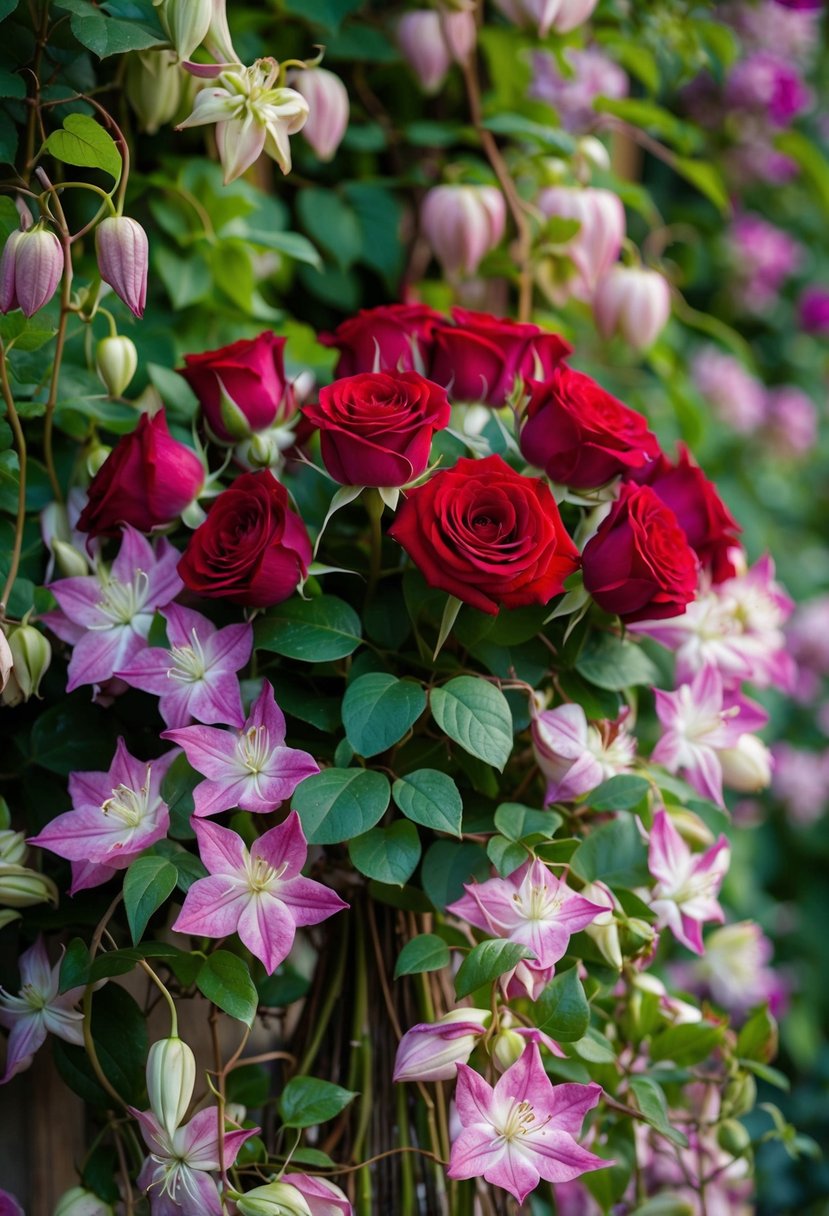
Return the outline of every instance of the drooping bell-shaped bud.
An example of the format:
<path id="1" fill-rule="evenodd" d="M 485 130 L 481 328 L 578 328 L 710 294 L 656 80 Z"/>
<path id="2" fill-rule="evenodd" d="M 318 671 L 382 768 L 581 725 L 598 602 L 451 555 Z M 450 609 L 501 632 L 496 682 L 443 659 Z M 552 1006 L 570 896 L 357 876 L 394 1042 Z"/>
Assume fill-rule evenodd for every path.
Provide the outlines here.
<path id="1" fill-rule="evenodd" d="M 773 760 L 771 753 L 766 745 L 755 735 L 746 733 L 740 736 L 736 745 L 732 748 L 719 751 L 718 756 L 722 769 L 724 783 L 733 790 L 744 793 L 754 793 L 768 787 L 771 781 Z"/>
<path id="2" fill-rule="evenodd" d="M 660 334 L 670 316 L 671 306 L 670 287 L 663 275 L 650 269 L 617 265 L 612 268 L 599 280 L 593 302 L 594 318 L 601 337 L 608 339 L 616 334 L 636 350 L 647 350 Z"/>
<path id="3" fill-rule="evenodd" d="M 116 293 L 137 317 L 143 316 L 146 300 L 148 272 L 148 239 L 143 227 L 136 221 L 126 216 L 106 217 L 95 229 L 96 250 L 99 271 L 103 280 L 111 286 Z"/>
<path id="4" fill-rule="evenodd" d="M 154 0 L 155 5 L 160 8 L 160 18 L 179 57 L 184 60 L 189 60 L 196 49 L 200 46 L 207 36 L 213 16 L 213 7 L 212 0 Z"/>
<path id="5" fill-rule="evenodd" d="M 196 1060 L 191 1048 L 176 1035 L 154 1043 L 149 1050 L 146 1069 L 146 1077 L 150 1108 L 166 1132 L 172 1137 L 184 1118 L 191 1101 L 196 1077 Z"/>
<path id="6" fill-rule="evenodd" d="M 499 244 L 503 236 L 506 223 L 506 208 L 504 198 L 499 189 L 493 186 L 457 185 L 442 185 L 429 190 L 424 199 L 421 211 L 421 224 L 423 232 L 443 270 L 450 277 L 460 274 L 474 275 L 483 257 Z"/>
<path id="7" fill-rule="evenodd" d="M 63 1194 L 54 1210 L 53 1216 L 112 1216 L 113 1210 L 111 1206 L 92 1192 L 80 1186 L 75 1186 Z"/>
<path id="8" fill-rule="evenodd" d="M 138 118 L 141 129 L 148 134 L 154 134 L 165 124 L 175 117 L 182 99 L 185 78 L 175 53 L 167 50 L 151 51 L 130 54 L 127 64 L 125 90 L 128 99 Z"/>
<path id="9" fill-rule="evenodd" d="M 12 652 L 4 632 L 0 628 L 0 693 L 4 690 L 11 676 L 14 662 Z"/>
<path id="10" fill-rule="evenodd" d="M 101 339 L 97 344 L 95 357 L 97 373 L 111 396 L 116 398 L 122 396 L 137 370 L 138 358 L 136 347 L 130 338 L 119 334 Z"/>
<path id="11" fill-rule="evenodd" d="M 8 643 L 13 659 L 13 675 L 24 701 L 39 695 L 39 686 L 50 664 L 52 655 L 51 645 L 43 633 L 33 626 L 26 624 L 22 624 L 9 632 Z"/>
<path id="12" fill-rule="evenodd" d="M 24 834 L 10 829 L 2 829 L 0 833 L 0 865 L 23 865 L 28 851 Z"/>
<path id="13" fill-rule="evenodd" d="M 468 1060 L 491 1017 L 490 1011 L 472 1008 L 459 1008 L 451 1011 L 433 1023 L 417 1024 L 404 1034 L 398 1046 L 393 1075 L 395 1082 L 410 1081 L 445 1080 L 456 1077 L 458 1064 Z"/>
<path id="14" fill-rule="evenodd" d="M 495 0 L 496 5 L 508 20 L 519 26 L 535 26 L 540 37 L 544 38 L 552 30 L 560 34 L 568 33 L 586 21 L 595 8 L 598 0 Z"/>
<path id="15" fill-rule="evenodd" d="M 0 312 L 5 314 L 19 306 L 17 298 L 15 281 L 16 271 L 15 250 L 24 234 L 23 230 L 15 230 L 9 235 L 0 258 Z"/>
<path id="16" fill-rule="evenodd" d="M 618 258 L 626 228 L 624 207 L 617 195 L 608 190 L 591 187 L 552 186 L 543 190 L 538 198 L 538 206 L 546 216 L 579 221 L 578 231 L 562 243 L 562 250 L 572 261 L 573 273 L 565 285 L 562 302 L 570 295 L 587 302 L 592 300 L 598 282 Z"/>
<path id="17" fill-rule="evenodd" d="M 0 266 L 0 313 L 19 307 L 27 317 L 31 317 L 52 299 L 64 270 L 65 263 L 63 249 L 55 233 L 39 225 L 26 231 L 15 231 L 7 240 Z"/>
<path id="18" fill-rule="evenodd" d="M 16 864 L 0 865 L 0 906 L 19 908 L 29 907 L 41 903 L 48 902 L 57 907 L 58 901 L 58 894 L 55 882 L 37 871 Z"/>
<path id="19" fill-rule="evenodd" d="M 311 69 L 292 71 L 289 77 L 289 84 L 308 101 L 309 113 L 302 131 L 303 136 L 321 161 L 328 161 L 332 159 L 344 136 L 349 120 L 349 99 L 347 89 L 339 77 L 324 68 L 317 67 Z"/>
<path id="20" fill-rule="evenodd" d="M 311 1209 L 300 1191 L 292 1185 L 284 1182 L 272 1182 L 253 1189 L 236 1199 L 236 1207 L 241 1216 L 312 1216 Z"/>
<path id="21" fill-rule="evenodd" d="M 404 13 L 396 26 L 396 36 L 401 52 L 417 77 L 424 92 L 428 95 L 435 94 L 440 88 L 452 62 L 462 63 L 466 61 L 475 45 L 477 35 L 474 14 L 469 11 L 438 12 L 432 9 L 420 9 Z"/>

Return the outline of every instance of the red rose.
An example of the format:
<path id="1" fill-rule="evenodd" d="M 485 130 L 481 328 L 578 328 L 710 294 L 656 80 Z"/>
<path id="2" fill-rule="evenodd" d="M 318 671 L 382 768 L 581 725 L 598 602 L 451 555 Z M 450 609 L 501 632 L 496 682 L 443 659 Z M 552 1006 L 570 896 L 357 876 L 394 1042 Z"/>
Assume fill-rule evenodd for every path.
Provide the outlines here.
<path id="1" fill-rule="evenodd" d="M 460 459 L 454 468 L 436 473 L 423 485 L 409 491 L 388 534 L 400 543 L 424 575 L 428 583 L 485 612 L 496 615 L 500 607 L 515 608 L 531 604 L 545 604 L 562 591 L 565 579 L 579 567 L 578 550 L 566 532 L 550 489 L 539 479 L 525 477 L 512 470 L 498 454 L 480 460 Z"/>
<path id="2" fill-rule="evenodd" d="M 658 441 L 648 428 L 645 418 L 619 401 L 588 376 L 562 363 L 544 383 L 530 382 L 531 393 L 519 439 L 521 452 L 530 463 L 544 469 L 552 481 L 578 489 L 598 487 L 628 469 L 641 467 L 660 452 Z"/>
<path id="3" fill-rule="evenodd" d="M 629 473 L 626 479 L 652 488 L 658 496 L 675 514 L 691 547 L 695 550 L 703 566 L 711 572 L 715 582 L 720 582 L 733 576 L 736 571 L 729 557 L 729 550 L 738 545 L 739 525 L 721 499 L 714 486 L 692 460 L 685 445 L 680 445 L 678 462 L 674 464 L 662 455 L 639 470 Z"/>
<path id="4" fill-rule="evenodd" d="M 222 442 L 234 443 L 271 426 L 278 418 L 287 419 L 295 410 L 294 395 L 286 381 L 283 362 L 283 352 L 286 340 L 267 331 L 252 339 L 242 339 L 218 350 L 185 356 L 186 367 L 178 371 L 187 381 L 199 399 L 206 422 L 213 435 Z"/>
<path id="5" fill-rule="evenodd" d="M 697 592 L 698 562 L 674 513 L 650 487 L 626 483 L 621 486 L 620 496 L 585 548 L 582 558 L 585 588 L 604 611 L 618 614 L 625 623 L 646 619 L 660 619 L 680 615 Z"/>
<path id="6" fill-rule="evenodd" d="M 398 373 L 365 373 L 343 378 L 320 390 L 318 404 L 307 405 L 303 412 L 320 430 L 322 457 L 326 468 L 334 479 L 344 485 L 384 487 L 398 487 L 420 475 L 427 466 L 433 433 L 449 423 L 450 407 L 445 390 L 415 372 Z"/>
<path id="7" fill-rule="evenodd" d="M 455 324 L 443 323 L 434 330 L 430 378 L 447 387 L 452 400 L 462 402 L 483 402 L 494 407 L 503 406 L 518 376 L 526 380 L 531 377 L 547 378 L 572 349 L 562 338 L 539 327 L 462 309 L 454 309 L 452 313 Z"/>
<path id="8" fill-rule="evenodd" d="M 336 348 L 341 353 L 334 373 L 338 378 L 380 370 L 417 370 L 415 351 L 419 353 L 422 364 L 427 365 L 432 331 L 435 325 L 443 320 L 442 315 L 423 304 L 394 304 L 360 311 L 357 315 L 342 322 L 333 333 L 319 334 L 319 340 L 323 345 Z"/>
<path id="9" fill-rule="evenodd" d="M 287 599 L 306 575 L 312 556 L 312 548 L 302 519 L 289 508 L 287 492 L 269 470 L 240 475 L 214 502 L 205 521 L 193 534 L 178 567 L 179 575 L 188 588 L 207 598 L 224 598 L 233 603 L 257 607 L 269 606 Z"/>
<path id="10" fill-rule="evenodd" d="M 170 435 L 164 412 L 160 411 L 152 417 L 142 414 L 135 430 L 119 440 L 92 480 L 88 492 L 88 501 L 78 520 L 78 528 L 93 535 L 117 535 L 121 524 L 128 524 L 145 533 L 170 523 L 201 493 L 205 480 L 205 471 L 201 461 L 193 450 Z"/>

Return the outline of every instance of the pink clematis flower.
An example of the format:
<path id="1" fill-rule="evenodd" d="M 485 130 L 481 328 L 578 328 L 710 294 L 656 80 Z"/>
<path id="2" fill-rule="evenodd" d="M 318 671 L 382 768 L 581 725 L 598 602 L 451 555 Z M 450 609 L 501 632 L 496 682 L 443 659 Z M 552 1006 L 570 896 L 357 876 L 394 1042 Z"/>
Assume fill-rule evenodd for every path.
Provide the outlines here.
<path id="1" fill-rule="evenodd" d="M 245 721 L 237 673 L 249 660 L 253 643 L 253 632 L 251 624 L 233 624 L 220 629 L 202 614 L 173 603 L 162 614 L 166 621 L 170 649 L 152 647 L 143 650 L 118 669 L 116 674 L 130 685 L 159 696 L 159 712 L 169 728 L 185 727 L 193 719 L 206 723 L 225 723 L 239 727 Z"/>
<path id="2" fill-rule="evenodd" d="M 615 721 L 588 722 L 583 708 L 576 704 L 567 704 L 539 712 L 533 716 L 531 731 L 536 761 L 548 782 L 545 803 L 574 800 L 587 794 L 606 779 L 630 769 L 635 758 L 636 742 L 624 725 L 627 710 Z"/>
<path id="3" fill-rule="evenodd" d="M 232 1166 L 243 1142 L 258 1132 L 259 1128 L 243 1129 L 224 1133 L 223 1154 L 219 1153 L 217 1108 L 210 1107 L 201 1111 L 188 1123 L 176 1129 L 172 1135 L 163 1129 L 151 1111 L 140 1112 L 133 1108 L 128 1108 L 138 1122 L 145 1142 L 149 1150 L 137 1179 L 139 1187 L 149 1196 L 152 1216 L 221 1216 L 224 1210 L 212 1172 L 219 1169 L 221 1155 L 226 1168 Z"/>
<path id="4" fill-rule="evenodd" d="M 396 1055 L 393 1076 L 394 1082 L 415 1081 L 434 1081 L 451 1079 L 456 1076 L 458 1064 L 467 1062 L 480 1037 L 484 1035 L 492 1016 L 490 1010 L 465 1007 L 452 1010 L 432 1023 L 420 1023 L 410 1028 L 401 1038 Z"/>
<path id="5" fill-rule="evenodd" d="M 692 853 L 665 811 L 661 810 L 655 815 L 649 841 L 648 867 L 656 883 L 650 896 L 650 904 L 657 916 L 657 928 L 669 927 L 677 940 L 695 953 L 703 955 L 702 924 L 711 920 L 723 924 L 725 917 L 717 897 L 730 862 L 730 850 L 727 838 L 723 835 L 703 854 Z"/>
<path id="6" fill-rule="evenodd" d="M 192 766 L 208 778 L 194 789 L 195 816 L 206 817 L 236 807 L 252 812 L 266 813 L 274 810 L 291 795 L 302 780 L 320 770 L 310 753 L 284 746 L 286 726 L 284 716 L 275 701 L 272 686 L 265 680 L 261 693 L 240 731 L 227 731 L 205 726 L 192 726 L 164 732 L 162 737 L 180 744 Z"/>
<path id="7" fill-rule="evenodd" d="M 289 1173 L 282 1175 L 281 1182 L 294 1187 L 299 1191 L 309 1210 L 310 1216 L 353 1216 L 353 1207 L 341 1189 L 325 1178 L 300 1174 Z"/>
<path id="8" fill-rule="evenodd" d="M 43 938 L 39 936 L 33 945 L 19 957 L 21 988 L 19 996 L 12 996 L 0 987 L 0 1024 L 10 1030 L 7 1048 L 5 1073 L 0 1080 L 1 1085 L 29 1067 L 35 1054 L 50 1033 L 74 1045 L 83 1045 L 83 1014 L 72 1008 L 83 996 L 83 987 L 73 988 L 58 996 L 60 963 L 50 966 Z"/>
<path id="9" fill-rule="evenodd" d="M 292 949 L 297 926 L 316 924 L 349 905 L 321 883 L 300 876 L 307 857 L 307 845 L 297 813 L 292 811 L 286 820 L 257 839 L 249 852 L 239 834 L 208 821 L 193 821 L 201 857 L 210 875 L 193 883 L 186 896 L 182 910 L 172 929 L 177 932 L 209 937 L 225 937 L 236 931 L 244 945 L 261 961 L 271 975 Z"/>
<path id="10" fill-rule="evenodd" d="M 67 692 L 85 684 L 101 684 L 130 663 L 145 646 L 154 612 L 170 603 L 184 586 L 175 569 L 181 554 L 163 538 L 154 549 L 148 540 L 132 527 L 125 526 L 120 551 L 111 568 L 98 564 L 93 575 L 68 578 L 53 582 L 49 587 L 62 612 L 46 614 L 44 618 L 57 635 L 74 646 L 68 672 Z"/>
<path id="11" fill-rule="evenodd" d="M 160 793 L 161 782 L 177 752 L 176 748 L 152 761 L 139 761 L 128 752 L 124 740 L 120 737 L 110 769 L 106 772 L 78 772 L 70 774 L 69 791 L 74 809 L 59 815 L 28 841 L 71 861 L 73 878 L 70 894 L 108 881 L 117 871 L 127 867 L 141 852 L 165 837 L 169 826 L 169 810 Z"/>
<path id="12" fill-rule="evenodd" d="M 537 1043 L 529 1043 L 520 1057 L 491 1088 L 469 1065 L 459 1064 L 455 1104 L 462 1130 L 452 1144 L 448 1177 L 456 1179 L 479 1177 L 510 1192 L 520 1205 L 542 1178 L 553 1183 L 564 1183 L 588 1171 L 604 1168 L 612 1163 L 585 1150 L 576 1142 L 585 1114 L 597 1104 L 602 1091 L 599 1085 L 566 1084 L 553 1086 L 543 1067 Z"/>
<path id="13" fill-rule="evenodd" d="M 725 695 L 722 676 L 714 666 L 707 664 L 687 683 L 683 683 L 674 693 L 655 689 L 656 711 L 663 728 L 663 733 L 652 754 L 652 760 L 674 773 L 680 772 L 702 796 L 723 806 L 723 770 L 720 755 L 738 747 L 742 738 L 766 724 L 766 712 L 746 698 L 736 694 Z"/>

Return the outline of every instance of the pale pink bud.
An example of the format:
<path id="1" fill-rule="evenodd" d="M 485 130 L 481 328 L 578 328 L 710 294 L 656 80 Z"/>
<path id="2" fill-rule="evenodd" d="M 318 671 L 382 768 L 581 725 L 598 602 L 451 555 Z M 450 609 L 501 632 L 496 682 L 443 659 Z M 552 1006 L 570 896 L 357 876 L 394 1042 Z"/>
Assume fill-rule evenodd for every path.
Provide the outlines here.
<path id="1" fill-rule="evenodd" d="M 426 194 L 421 211 L 421 223 L 424 234 L 447 275 L 462 273 L 473 276 L 484 256 L 498 244 L 503 237 L 506 221 L 506 209 L 503 195 L 495 186 L 456 186 L 446 185 L 433 188 Z"/>
<path id="2" fill-rule="evenodd" d="M 598 0 L 560 0 L 558 11 L 553 21 L 553 27 L 559 34 L 566 34 L 584 23 L 591 15 L 597 4 Z"/>
<path id="3" fill-rule="evenodd" d="M 431 95 L 439 90 L 452 62 L 453 54 L 443 34 L 441 14 L 433 10 L 415 10 L 402 15 L 397 26 L 397 40 L 402 53 L 417 77 L 424 92 Z M 447 14 L 442 20 L 447 22 L 456 14 Z"/>
<path id="4" fill-rule="evenodd" d="M 663 329 L 670 315 L 671 307 L 670 289 L 665 277 L 653 270 L 618 265 L 611 268 L 599 281 L 593 301 L 594 318 L 600 334 L 606 339 L 617 334 L 634 349 L 645 350 L 651 346 Z"/>
<path id="5" fill-rule="evenodd" d="M 0 629 L 0 692 L 2 692 L 8 682 L 12 672 L 14 661 L 12 653 L 7 639 L 4 632 Z"/>
<path id="6" fill-rule="evenodd" d="M 592 300 L 597 283 L 618 258 L 626 229 L 624 208 L 618 196 L 608 190 L 590 187 L 551 186 L 542 191 L 538 199 L 539 208 L 549 217 L 577 220 L 580 226 L 577 232 L 564 243 L 563 249 L 573 263 L 575 273 L 568 285 L 570 294 L 588 303 Z"/>
<path id="7" fill-rule="evenodd" d="M 148 240 L 145 232 L 138 222 L 126 216 L 105 218 L 97 227 L 95 233 L 97 259 L 101 278 L 108 284 L 139 319 L 143 314 L 146 301 L 148 270 Z"/>
<path id="8" fill-rule="evenodd" d="M 404 1034 L 398 1046 L 393 1076 L 395 1082 L 454 1079 L 458 1064 L 467 1062 L 491 1016 L 490 1010 L 463 1008 L 451 1011 L 433 1023 L 418 1024 Z"/>
<path id="9" fill-rule="evenodd" d="M 309 115 L 301 132 L 321 162 L 331 160 L 343 138 L 349 122 L 349 100 L 348 93 L 341 79 L 332 72 L 320 67 L 292 72 L 290 76 L 290 84 L 308 102 Z"/>
<path id="10" fill-rule="evenodd" d="M 724 783 L 734 790 L 746 793 L 756 792 L 769 786 L 772 773 L 772 757 L 768 748 L 756 735 L 744 734 L 739 738 L 735 747 L 719 751 L 718 756 L 722 769 Z"/>
<path id="11" fill-rule="evenodd" d="M 453 60 L 461 65 L 466 62 L 474 49 L 477 39 L 477 29 L 473 11 L 460 11 L 444 12 L 440 14 L 441 33 Z"/>
<path id="12" fill-rule="evenodd" d="M 61 1197 L 54 1211 L 53 1216 L 112 1216 L 112 1207 L 92 1192 L 80 1186 L 76 1186 L 65 1192 Z"/>
<path id="13" fill-rule="evenodd" d="M 561 34 L 567 33 L 583 23 L 589 17 L 596 6 L 598 0 L 495 0 L 497 6 L 507 19 L 520 26 L 535 26 L 540 37 L 545 37 L 552 29 Z"/>
<path id="14" fill-rule="evenodd" d="M 29 230 L 12 233 L 6 244 L 0 264 L 0 310 L 4 313 L 19 307 L 28 318 L 49 302 L 54 294 L 64 270 L 64 253 L 56 234 L 43 227 L 38 226 Z"/>
<path id="15" fill-rule="evenodd" d="M 20 230 L 15 230 L 9 236 L 4 247 L 0 264 L 0 311 L 4 314 L 18 307 L 15 282 L 15 250 L 20 241 L 24 236 L 24 232 Z"/>

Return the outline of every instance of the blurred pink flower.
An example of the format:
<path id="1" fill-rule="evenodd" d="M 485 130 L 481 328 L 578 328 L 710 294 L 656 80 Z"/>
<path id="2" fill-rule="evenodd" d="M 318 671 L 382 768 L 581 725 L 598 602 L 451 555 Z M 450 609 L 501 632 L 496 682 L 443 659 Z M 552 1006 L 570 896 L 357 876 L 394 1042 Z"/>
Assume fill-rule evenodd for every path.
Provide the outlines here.
<path id="1" fill-rule="evenodd" d="M 726 235 L 730 258 L 737 274 L 736 292 L 741 305 L 749 312 L 762 312 L 776 301 L 783 282 L 797 270 L 802 260 L 802 246 L 785 231 L 752 213 L 743 213 L 734 220 Z"/>
<path id="2" fill-rule="evenodd" d="M 821 818 L 829 807 L 829 749 L 820 752 L 795 747 L 790 744 L 782 742 L 773 746 L 774 768 L 772 783 L 772 791 L 783 804 L 794 822 L 802 826 L 808 826 Z"/>
<path id="3" fill-rule="evenodd" d="M 829 289 L 821 286 L 814 286 L 805 289 L 800 298 L 798 307 L 800 327 L 807 332 L 822 336 L 829 334 Z"/>
<path id="4" fill-rule="evenodd" d="M 649 896 L 650 905 L 657 916 L 657 928 L 670 928 L 675 938 L 693 952 L 701 955 L 704 950 L 701 931 L 703 923 L 710 921 L 724 922 L 724 914 L 717 900 L 719 890 L 729 865 L 730 851 L 727 838 L 721 835 L 715 844 L 703 853 L 692 853 L 665 811 L 660 809 L 655 815 L 649 839 L 648 866 L 656 884 Z"/>
<path id="5" fill-rule="evenodd" d="M 598 96 L 614 99 L 621 99 L 627 96 L 629 84 L 626 72 L 598 48 L 593 46 L 582 49 L 566 46 L 561 52 L 561 57 L 571 71 L 566 75 L 556 57 L 545 51 L 535 51 L 532 56 L 534 75 L 529 92 L 529 97 L 546 102 L 554 107 L 563 128 L 576 134 L 590 131 L 597 117 L 592 104 Z"/>
<path id="6" fill-rule="evenodd" d="M 80 1047 L 83 1043 L 83 1014 L 72 1008 L 81 999 L 84 989 L 80 987 L 70 989 L 59 995 L 60 962 L 50 967 L 43 937 L 39 936 L 33 945 L 19 957 L 21 988 L 18 996 L 13 996 L 0 987 L 0 1025 L 10 1030 L 6 1051 L 6 1068 L 0 1084 L 6 1083 L 16 1074 L 28 1068 L 36 1051 L 41 1047 L 49 1033 Z"/>
<path id="7" fill-rule="evenodd" d="M 767 398 L 767 414 L 766 431 L 771 450 L 794 457 L 802 457 L 812 450 L 817 439 L 819 421 L 817 408 L 811 398 L 796 386 L 787 385 L 769 391 Z"/>
<path id="8" fill-rule="evenodd" d="M 765 417 L 765 389 L 761 382 L 755 377 L 735 358 L 710 345 L 701 349 L 692 359 L 691 368 L 692 379 L 701 395 L 708 401 L 718 418 L 740 433 L 751 433 L 760 427 Z"/>
<path id="9" fill-rule="evenodd" d="M 725 99 L 730 106 L 761 112 L 774 126 L 784 127 L 813 104 L 813 96 L 794 64 L 772 51 L 758 51 L 737 63 L 730 73 L 726 86 Z"/>

